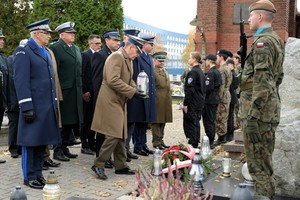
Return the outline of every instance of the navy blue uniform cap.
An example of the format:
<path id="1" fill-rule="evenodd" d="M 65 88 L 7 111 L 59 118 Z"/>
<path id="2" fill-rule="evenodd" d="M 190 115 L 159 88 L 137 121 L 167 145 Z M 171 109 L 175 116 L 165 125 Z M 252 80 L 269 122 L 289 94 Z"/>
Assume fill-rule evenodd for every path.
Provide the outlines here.
<path id="1" fill-rule="evenodd" d="M 133 44 L 137 47 L 141 54 L 142 51 L 143 50 L 141 50 L 143 46 L 146 42 L 146 41 L 136 36 L 128 35 L 128 42 L 129 42 Z"/>
<path id="2" fill-rule="evenodd" d="M 42 20 L 41 20 L 30 24 L 25 27 L 30 31 L 30 32 L 38 30 L 44 30 L 49 32 L 53 32 L 52 31 L 49 26 L 48 24 L 50 20 L 51 19 L 47 18 Z"/>
<path id="3" fill-rule="evenodd" d="M 140 32 L 140 30 L 134 29 L 125 29 L 124 31 L 123 29 L 124 35 L 129 35 L 138 36 L 138 35 Z"/>
<path id="4" fill-rule="evenodd" d="M 118 31 L 119 30 L 111 30 L 107 32 L 102 35 L 102 36 L 104 39 L 109 38 L 121 41 L 120 35 Z"/>
<path id="5" fill-rule="evenodd" d="M 154 42 L 154 40 L 155 36 L 149 36 L 145 35 L 141 37 L 142 39 L 146 41 L 146 43 L 150 43 L 153 44 Z"/>

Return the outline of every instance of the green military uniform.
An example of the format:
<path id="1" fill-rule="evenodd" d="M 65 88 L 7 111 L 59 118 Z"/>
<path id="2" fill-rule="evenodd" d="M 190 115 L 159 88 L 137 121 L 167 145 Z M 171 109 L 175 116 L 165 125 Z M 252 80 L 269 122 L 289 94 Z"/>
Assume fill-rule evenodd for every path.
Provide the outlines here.
<path id="1" fill-rule="evenodd" d="M 274 149 L 275 137 L 275 131 L 279 123 L 280 117 L 280 99 L 278 91 L 278 88 L 282 81 L 283 77 L 284 45 L 283 41 L 278 37 L 271 27 L 269 27 L 264 29 L 261 33 L 255 35 L 255 40 L 252 45 L 250 53 L 246 58 L 245 67 L 242 74 L 241 83 L 240 109 L 239 114 L 243 124 L 244 141 L 245 149 L 249 171 L 255 182 L 255 193 L 258 195 L 263 195 L 272 198 L 275 193 L 275 189 L 273 177 L 272 154 Z"/>
<path id="2" fill-rule="evenodd" d="M 227 122 L 229 110 L 230 100 L 231 102 L 231 96 L 229 90 L 232 79 L 232 75 L 229 71 L 228 66 L 225 64 L 223 64 L 219 69 L 222 79 L 222 85 L 221 85 L 219 90 L 219 94 L 221 101 L 219 105 L 218 106 L 216 117 L 216 132 L 220 138 L 220 136 L 224 136 L 227 132 Z"/>

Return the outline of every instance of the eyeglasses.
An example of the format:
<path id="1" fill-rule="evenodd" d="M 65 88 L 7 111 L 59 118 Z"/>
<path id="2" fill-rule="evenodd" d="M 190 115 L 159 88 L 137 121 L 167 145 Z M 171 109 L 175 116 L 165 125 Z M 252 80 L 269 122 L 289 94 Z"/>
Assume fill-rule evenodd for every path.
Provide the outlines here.
<path id="1" fill-rule="evenodd" d="M 38 32 L 46 35 L 50 35 L 50 32 L 42 31 L 40 31 Z"/>

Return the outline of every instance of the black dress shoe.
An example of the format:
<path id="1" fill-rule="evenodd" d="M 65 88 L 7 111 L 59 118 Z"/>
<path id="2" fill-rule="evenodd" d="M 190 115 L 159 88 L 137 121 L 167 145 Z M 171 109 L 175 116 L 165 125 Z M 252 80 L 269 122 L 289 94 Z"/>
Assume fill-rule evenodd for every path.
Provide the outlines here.
<path id="1" fill-rule="evenodd" d="M 106 162 L 105 163 L 104 167 L 107 168 L 111 169 L 115 166 L 113 165 L 108 161 Z"/>
<path id="2" fill-rule="evenodd" d="M 37 181 L 43 185 L 43 186 L 46 185 L 46 180 L 43 176 L 39 176 L 38 178 L 37 176 Z"/>
<path id="3" fill-rule="evenodd" d="M 44 165 L 43 164 L 42 170 L 49 170 L 49 167 Z"/>
<path id="4" fill-rule="evenodd" d="M 35 180 L 30 180 L 32 181 L 24 181 L 24 183 L 25 185 L 35 189 L 43 189 L 44 185 L 42 185 L 39 181 Z"/>
<path id="5" fill-rule="evenodd" d="M 51 167 L 57 167 L 61 164 L 57 162 L 57 163 L 50 159 L 49 160 L 45 160 L 44 162 L 44 166 Z"/>
<path id="6" fill-rule="evenodd" d="M 81 153 L 90 155 L 94 155 L 94 152 L 89 148 L 81 148 Z"/>
<path id="7" fill-rule="evenodd" d="M 104 169 L 98 168 L 97 166 L 93 165 L 91 168 L 96 174 L 100 179 L 105 180 L 107 179 L 107 177 L 104 172 Z"/>
<path id="8" fill-rule="evenodd" d="M 169 146 L 164 143 L 160 144 L 165 148 L 170 148 L 170 146 Z"/>
<path id="9" fill-rule="evenodd" d="M 18 152 L 11 152 L 11 157 L 14 158 L 18 158 L 19 156 Z"/>
<path id="10" fill-rule="evenodd" d="M 58 155 L 54 154 L 53 156 L 53 160 L 54 159 L 61 161 L 70 161 L 70 159 L 63 154 L 56 154 Z"/>
<path id="11" fill-rule="evenodd" d="M 68 143 L 68 146 L 71 146 L 81 144 L 81 140 L 79 139 L 75 139 L 71 141 Z"/>
<path id="12" fill-rule="evenodd" d="M 0 164 L 5 163 L 7 161 L 3 160 L 0 160 Z"/>
<path id="13" fill-rule="evenodd" d="M 130 175 L 134 175 L 135 173 L 135 171 L 130 169 L 130 168 L 127 167 L 122 169 L 116 170 L 115 169 L 115 174 L 121 174 Z"/>
<path id="14" fill-rule="evenodd" d="M 157 148 L 161 150 L 165 150 L 165 147 L 164 146 L 160 144 L 161 145 L 154 146 L 154 148 Z"/>
<path id="15" fill-rule="evenodd" d="M 131 159 L 127 157 L 126 160 L 126 162 L 131 162 Z"/>
<path id="16" fill-rule="evenodd" d="M 138 156 L 137 156 L 133 154 L 129 151 L 127 151 L 127 158 L 132 159 L 138 159 Z"/>
<path id="17" fill-rule="evenodd" d="M 143 150 L 149 154 L 154 154 L 154 151 L 149 149 L 148 147 L 143 147 Z"/>
<path id="18" fill-rule="evenodd" d="M 77 158 L 78 155 L 76 154 L 72 154 L 69 150 L 68 148 L 67 148 L 63 150 L 64 155 L 69 158 Z"/>
<path id="19" fill-rule="evenodd" d="M 134 153 L 142 156 L 148 156 L 149 155 L 145 150 L 141 149 L 134 149 Z"/>

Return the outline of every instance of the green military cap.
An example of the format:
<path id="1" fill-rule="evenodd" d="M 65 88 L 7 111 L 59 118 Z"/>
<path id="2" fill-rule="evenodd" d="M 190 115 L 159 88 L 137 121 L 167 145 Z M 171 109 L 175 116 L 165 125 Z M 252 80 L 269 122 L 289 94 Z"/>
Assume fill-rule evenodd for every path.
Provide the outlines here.
<path id="1" fill-rule="evenodd" d="M 269 11 L 273 13 L 276 13 L 277 12 L 274 5 L 271 1 L 267 0 L 260 0 L 250 5 L 249 9 L 251 13 L 254 10 L 264 10 Z"/>
<path id="2" fill-rule="evenodd" d="M 165 51 L 157 51 L 159 52 L 154 52 L 152 55 L 153 58 L 159 61 L 165 61 L 167 58 L 167 52 Z"/>
<path id="3" fill-rule="evenodd" d="M 3 34 L 3 30 L 4 29 L 0 28 L 0 38 L 5 38 L 5 36 Z"/>

